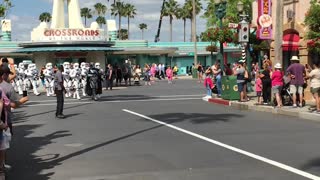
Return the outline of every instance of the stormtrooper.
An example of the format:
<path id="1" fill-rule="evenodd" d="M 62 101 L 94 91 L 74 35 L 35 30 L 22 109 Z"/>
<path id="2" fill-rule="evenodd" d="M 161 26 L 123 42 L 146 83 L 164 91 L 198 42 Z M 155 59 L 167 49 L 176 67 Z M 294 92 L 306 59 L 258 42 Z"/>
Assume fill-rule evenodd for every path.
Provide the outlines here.
<path id="1" fill-rule="evenodd" d="M 102 93 L 102 85 L 103 77 L 102 79 L 104 72 L 104 70 L 100 67 L 100 63 L 96 62 L 95 64 L 95 68 L 97 69 L 99 74 L 97 82 L 97 97 L 100 98 L 100 96 Z"/>
<path id="2" fill-rule="evenodd" d="M 70 76 L 72 80 L 72 84 L 74 89 L 73 98 L 77 98 L 79 100 L 81 99 L 79 93 L 80 87 L 81 73 L 81 69 L 79 67 L 79 63 L 74 63 L 73 68 L 70 72 Z"/>
<path id="3" fill-rule="evenodd" d="M 82 88 L 82 92 L 83 96 L 86 96 L 86 92 L 87 80 L 87 76 L 88 72 L 87 63 L 83 62 L 82 62 L 80 66 L 81 66 L 81 83 L 80 87 Z"/>
<path id="4" fill-rule="evenodd" d="M 23 95 L 23 90 L 26 90 L 26 87 L 24 82 L 25 76 L 25 69 L 26 71 L 24 63 L 19 63 L 18 68 L 17 72 L 16 70 L 17 76 L 16 74 L 17 81 L 16 79 L 16 84 L 18 91 L 19 95 Z"/>
<path id="5" fill-rule="evenodd" d="M 45 84 L 47 96 L 53 96 L 54 94 L 54 75 L 52 63 L 47 63 L 46 65 L 46 69 L 44 70 Z"/>
<path id="6" fill-rule="evenodd" d="M 65 97 L 71 97 L 71 90 L 72 82 L 70 76 L 70 71 L 71 71 L 70 67 L 70 63 L 68 62 L 64 62 L 63 65 L 64 70 L 62 74 L 63 74 L 64 83 L 65 91 L 66 89 Z"/>
<path id="7" fill-rule="evenodd" d="M 37 89 L 38 85 L 39 87 L 39 81 L 38 83 L 39 78 L 39 74 L 37 68 L 36 70 L 36 65 L 33 63 L 32 63 L 28 65 L 28 69 L 26 70 L 25 71 L 26 78 L 24 79 L 25 89 L 26 90 L 27 90 L 32 87 L 33 91 L 33 93 L 37 96 L 41 95 L 40 94 Z"/>

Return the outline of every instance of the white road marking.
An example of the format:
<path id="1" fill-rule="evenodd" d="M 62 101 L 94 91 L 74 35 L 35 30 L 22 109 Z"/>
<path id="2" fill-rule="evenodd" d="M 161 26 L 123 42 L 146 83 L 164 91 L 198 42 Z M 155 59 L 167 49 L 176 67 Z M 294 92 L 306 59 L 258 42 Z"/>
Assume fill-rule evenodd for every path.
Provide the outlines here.
<path id="1" fill-rule="evenodd" d="M 64 103 L 64 105 L 82 104 L 86 104 L 101 103 L 114 103 L 131 102 L 141 102 L 158 101 L 176 101 L 193 100 L 201 100 L 201 98 L 172 98 L 168 99 L 150 99 L 132 100 L 123 100 L 105 101 L 96 101 L 98 102 L 90 101 L 84 101 Z M 29 107 L 46 106 L 55 106 L 58 104 L 54 103 L 50 103 L 46 104 L 42 104 L 28 105 L 24 105 L 24 107 Z"/>
<path id="2" fill-rule="evenodd" d="M 84 145 L 80 143 L 73 143 L 71 144 L 66 144 L 63 146 L 70 147 L 80 147 Z"/>
<path id="3" fill-rule="evenodd" d="M 295 168 L 279 162 L 260 156 L 229 145 L 223 143 L 206 137 L 187 130 L 178 127 L 158 120 L 152 118 L 132 111 L 125 109 L 123 109 L 123 111 L 143 118 L 154 122 L 165 126 L 176 130 L 189 135 L 200 139 L 211 143 L 230 150 L 244 155 L 252 158 L 266 163 L 285 170 L 310 179 L 316 180 L 320 180 L 320 177 L 314 175 L 304 171 Z"/>

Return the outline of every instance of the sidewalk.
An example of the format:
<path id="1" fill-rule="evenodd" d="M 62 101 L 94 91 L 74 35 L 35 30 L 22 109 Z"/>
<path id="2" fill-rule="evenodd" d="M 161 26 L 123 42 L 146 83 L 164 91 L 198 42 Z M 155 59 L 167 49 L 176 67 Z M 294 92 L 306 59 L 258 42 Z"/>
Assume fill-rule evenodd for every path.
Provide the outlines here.
<path id="1" fill-rule="evenodd" d="M 241 102 L 230 100 L 226 100 L 219 98 L 215 95 L 212 96 L 214 97 L 207 100 L 205 99 L 203 100 L 210 102 L 208 103 L 213 103 L 223 105 L 230 106 L 236 109 L 243 110 L 247 110 L 265 112 L 282 115 L 299 117 L 299 118 L 311 120 L 320 122 L 320 114 L 315 113 L 309 110 L 310 107 L 313 107 L 314 103 L 315 102 L 307 102 L 305 107 L 299 108 L 293 108 L 290 106 L 285 106 L 281 108 L 276 108 L 270 105 L 256 105 L 257 99 L 257 97 L 249 94 L 250 100 L 251 101 L 245 102 Z"/>

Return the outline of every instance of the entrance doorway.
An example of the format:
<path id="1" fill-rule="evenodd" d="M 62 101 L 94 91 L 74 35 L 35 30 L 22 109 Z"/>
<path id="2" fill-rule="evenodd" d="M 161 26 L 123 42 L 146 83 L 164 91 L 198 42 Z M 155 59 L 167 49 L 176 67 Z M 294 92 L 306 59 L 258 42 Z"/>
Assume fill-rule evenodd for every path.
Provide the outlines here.
<path id="1" fill-rule="evenodd" d="M 292 31 L 288 33 L 283 36 L 283 65 L 284 71 L 291 63 L 291 61 L 290 60 L 292 56 L 299 56 L 299 45 L 300 37 L 298 32 L 290 30 Z"/>

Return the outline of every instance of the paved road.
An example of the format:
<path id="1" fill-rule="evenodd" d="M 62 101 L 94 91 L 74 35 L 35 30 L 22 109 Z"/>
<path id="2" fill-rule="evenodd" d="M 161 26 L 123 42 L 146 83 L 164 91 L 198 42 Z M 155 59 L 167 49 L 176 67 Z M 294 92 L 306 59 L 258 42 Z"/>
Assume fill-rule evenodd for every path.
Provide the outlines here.
<path id="1" fill-rule="evenodd" d="M 170 85 L 163 81 L 154 86 L 130 87 L 122 90 L 106 91 L 100 103 L 87 100 L 66 100 L 65 114 L 67 119 L 54 119 L 55 105 L 54 98 L 40 97 L 31 97 L 31 101 L 25 107 L 16 110 L 15 134 L 8 161 L 13 167 L 9 174 L 11 180 L 46 180 L 50 179 L 59 180 L 213 180 L 289 180 L 316 179 L 320 177 L 320 146 L 319 142 L 320 123 L 291 117 L 281 116 L 265 113 L 235 110 L 230 107 L 209 104 L 201 99 L 204 93 L 203 85 L 193 80 L 178 80 L 176 84 Z"/>

